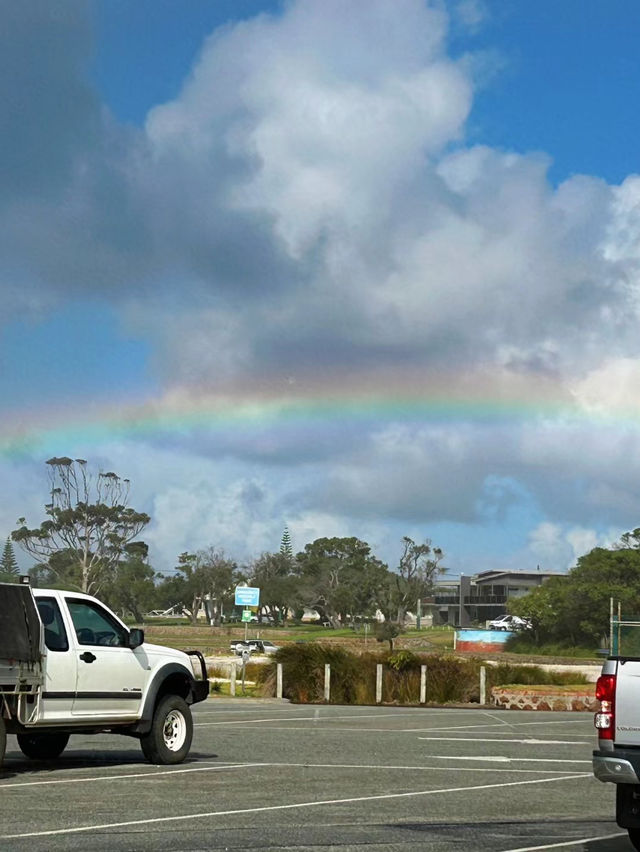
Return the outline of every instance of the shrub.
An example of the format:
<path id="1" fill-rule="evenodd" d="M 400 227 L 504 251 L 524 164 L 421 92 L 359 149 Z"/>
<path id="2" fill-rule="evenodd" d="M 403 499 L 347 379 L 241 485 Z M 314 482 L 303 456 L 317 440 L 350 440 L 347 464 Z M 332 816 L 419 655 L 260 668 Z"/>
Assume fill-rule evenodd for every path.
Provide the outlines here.
<path id="1" fill-rule="evenodd" d="M 439 703 L 479 701 L 479 662 L 475 660 L 460 660 L 450 655 L 417 655 L 405 650 L 392 654 L 366 654 L 359 656 L 332 645 L 311 644 L 307 645 L 290 645 L 277 652 L 272 662 L 262 667 L 259 676 L 262 695 L 275 695 L 276 663 L 283 663 L 283 696 L 297 703 L 321 703 L 324 699 L 324 665 L 329 663 L 331 667 L 331 703 L 375 704 L 376 666 L 383 663 L 383 699 L 385 703 L 415 704 L 419 702 L 421 665 L 427 665 L 427 702 Z"/>
<path id="2" fill-rule="evenodd" d="M 568 671 L 548 671 L 536 666 L 522 666 L 502 663 L 494 667 L 487 667 L 487 679 L 490 686 L 505 685 L 545 685 L 549 684 L 558 685 L 582 684 L 588 682 L 585 674 Z"/>

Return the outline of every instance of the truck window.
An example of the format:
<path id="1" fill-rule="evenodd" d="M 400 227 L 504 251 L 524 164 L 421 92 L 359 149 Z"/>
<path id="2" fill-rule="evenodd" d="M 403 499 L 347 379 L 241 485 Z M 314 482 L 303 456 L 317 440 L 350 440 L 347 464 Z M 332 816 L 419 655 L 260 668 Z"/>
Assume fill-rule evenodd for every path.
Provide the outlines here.
<path id="1" fill-rule="evenodd" d="M 128 642 L 128 631 L 117 622 L 98 604 L 91 601 L 66 599 L 76 635 L 79 644 L 86 645 L 127 646 Z"/>
<path id="2" fill-rule="evenodd" d="M 58 603 L 55 598 L 43 597 L 37 597 L 36 602 L 39 615 L 44 627 L 45 641 L 46 648 L 51 651 L 67 651 L 69 647 L 68 639 L 62 618 Z"/>

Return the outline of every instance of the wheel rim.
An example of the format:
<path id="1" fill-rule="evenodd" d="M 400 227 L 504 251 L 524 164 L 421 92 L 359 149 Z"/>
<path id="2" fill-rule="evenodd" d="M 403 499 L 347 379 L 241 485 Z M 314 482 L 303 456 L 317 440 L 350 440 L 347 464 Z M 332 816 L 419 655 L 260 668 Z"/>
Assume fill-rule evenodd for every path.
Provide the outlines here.
<path id="1" fill-rule="evenodd" d="M 176 752 L 183 746 L 186 736 L 187 727 L 185 718 L 181 712 L 177 710 L 173 710 L 166 716 L 163 729 L 164 745 L 171 751 Z"/>

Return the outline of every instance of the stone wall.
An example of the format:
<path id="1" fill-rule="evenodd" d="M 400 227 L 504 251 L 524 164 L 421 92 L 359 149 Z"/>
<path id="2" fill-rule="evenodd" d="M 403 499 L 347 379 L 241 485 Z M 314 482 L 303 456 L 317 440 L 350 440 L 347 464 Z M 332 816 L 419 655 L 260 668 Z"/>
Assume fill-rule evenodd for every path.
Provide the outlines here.
<path id="1" fill-rule="evenodd" d="M 595 697 L 593 685 L 587 684 L 583 686 L 568 687 L 550 686 L 500 686 L 491 688 L 491 702 L 498 707 L 505 709 L 530 710 L 588 711 L 595 712 L 599 707 L 599 703 Z"/>

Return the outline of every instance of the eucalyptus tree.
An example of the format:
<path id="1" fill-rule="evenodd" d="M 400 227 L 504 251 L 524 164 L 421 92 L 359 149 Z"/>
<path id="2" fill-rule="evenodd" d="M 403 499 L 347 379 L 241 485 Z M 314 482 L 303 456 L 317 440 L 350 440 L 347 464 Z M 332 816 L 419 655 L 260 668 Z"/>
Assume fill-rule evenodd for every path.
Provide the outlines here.
<path id="1" fill-rule="evenodd" d="M 432 593 L 438 576 L 445 572 L 445 568 L 440 564 L 445 555 L 440 548 L 432 545 L 431 539 L 427 539 L 422 543 L 417 543 L 408 536 L 404 536 L 402 540 L 402 551 L 399 561 L 397 571 L 390 575 L 390 602 L 395 611 L 395 619 L 401 626 L 405 622 L 407 610 L 416 607 L 419 600 Z M 391 610 L 387 616 L 392 617 Z"/>
<path id="2" fill-rule="evenodd" d="M 47 517 L 38 527 L 29 528 L 24 517 L 18 520 L 19 527 L 11 533 L 11 538 L 26 552 L 55 572 L 54 555 L 63 551 L 77 571 L 79 589 L 86 593 L 97 593 L 103 585 L 112 578 L 116 567 L 126 551 L 150 520 L 149 516 L 128 506 L 130 483 L 113 472 L 90 473 L 85 460 L 65 457 L 48 459 L 50 501 L 44 506 Z"/>
<path id="3" fill-rule="evenodd" d="M 383 599 L 388 583 L 388 570 L 386 565 L 373 555 L 368 544 L 354 537 L 344 538 L 320 538 L 309 544 L 296 557 L 297 571 L 301 581 L 301 592 L 307 606 L 314 608 L 335 627 L 344 622 L 350 617 L 373 615 Z"/>

